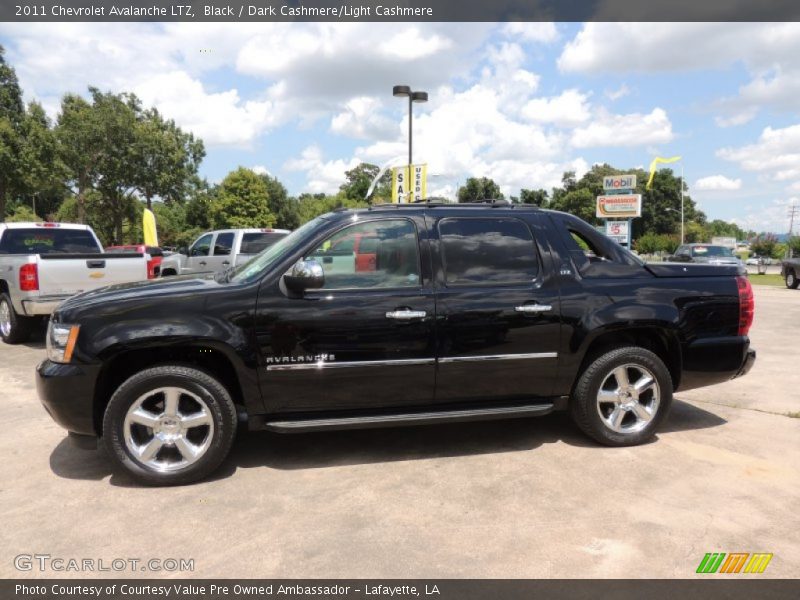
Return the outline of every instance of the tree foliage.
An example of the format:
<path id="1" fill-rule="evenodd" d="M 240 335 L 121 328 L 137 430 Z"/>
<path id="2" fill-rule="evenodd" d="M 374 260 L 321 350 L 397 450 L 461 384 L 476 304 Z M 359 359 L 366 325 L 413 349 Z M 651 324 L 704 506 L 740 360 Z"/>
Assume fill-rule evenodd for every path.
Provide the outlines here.
<path id="1" fill-rule="evenodd" d="M 210 211 L 211 221 L 214 228 L 226 228 L 271 227 L 275 224 L 276 216 L 271 212 L 269 202 L 269 188 L 264 179 L 250 169 L 241 167 L 226 176 L 219 186 L 210 202 Z"/>
<path id="2" fill-rule="evenodd" d="M 340 187 L 340 193 L 349 200 L 366 201 L 371 204 L 390 200 L 391 196 L 391 174 L 388 170 L 382 175 L 369 199 L 366 198 L 369 187 L 380 172 L 380 168 L 376 165 L 368 163 L 361 163 L 352 169 L 345 172 L 345 177 L 346 181 Z"/>
<path id="3" fill-rule="evenodd" d="M 459 187 L 457 194 L 458 202 L 473 202 L 487 200 L 502 200 L 504 197 L 500 190 L 499 185 L 489 178 L 485 177 L 478 178 L 474 177 L 470 177 L 466 181 L 464 186 Z"/>

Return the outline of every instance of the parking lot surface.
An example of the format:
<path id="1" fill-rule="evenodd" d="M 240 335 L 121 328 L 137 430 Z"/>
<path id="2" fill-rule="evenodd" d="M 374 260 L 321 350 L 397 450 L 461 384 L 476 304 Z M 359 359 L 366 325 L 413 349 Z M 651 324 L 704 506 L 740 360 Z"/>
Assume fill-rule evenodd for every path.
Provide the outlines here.
<path id="1" fill-rule="evenodd" d="M 15 347 L 0 344 L 0 452 L 2 456 L 0 574 L 4 577 L 109 576 L 458 578 L 504 577 L 691 577 L 706 552 L 770 552 L 775 555 L 763 576 L 796 578 L 800 561 L 800 421 L 786 414 L 800 412 L 800 292 L 756 286 L 756 319 L 750 335 L 759 357 L 748 377 L 717 386 L 678 394 L 669 420 L 655 441 L 640 447 L 617 449 L 601 448 L 580 433 L 564 413 L 531 419 L 423 427 L 291 435 L 256 433 L 242 435 L 220 471 L 209 481 L 178 488 L 144 488 L 112 470 L 102 451 L 76 450 L 39 404 L 32 381 L 34 365 L 45 357 L 42 341 Z M 13 565 L 15 555 L 36 553 L 75 559 L 194 559 L 194 572 L 18 572 Z"/>

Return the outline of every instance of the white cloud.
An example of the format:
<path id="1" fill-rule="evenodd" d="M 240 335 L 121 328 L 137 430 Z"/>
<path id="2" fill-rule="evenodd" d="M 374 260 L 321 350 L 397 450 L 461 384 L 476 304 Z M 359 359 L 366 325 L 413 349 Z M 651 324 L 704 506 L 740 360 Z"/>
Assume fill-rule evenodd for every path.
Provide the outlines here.
<path id="1" fill-rule="evenodd" d="M 670 142 L 674 139 L 671 123 L 665 111 L 660 108 L 656 108 L 647 114 L 636 113 L 623 115 L 610 114 L 606 111 L 599 111 L 588 125 L 576 128 L 573 132 L 571 139 L 572 145 L 578 148 L 605 147 L 644 146 L 650 144 L 658 144 Z"/>
<path id="2" fill-rule="evenodd" d="M 563 72 L 600 74 L 611 73 L 652 73 L 705 70 L 728 67 L 741 62 L 749 72 L 752 79 L 738 90 L 738 96 L 721 99 L 718 103 L 728 114 L 716 118 L 719 126 L 739 125 L 750 120 L 758 109 L 768 107 L 796 113 L 800 94 L 800 23 L 612 23 L 594 22 L 586 24 L 574 38 L 566 44 L 558 60 L 558 66 Z"/>
<path id="3" fill-rule="evenodd" d="M 800 124 L 782 128 L 777 128 L 768 127 L 764 129 L 757 142 L 737 148 L 724 148 L 718 151 L 717 155 L 723 159 L 735 162 L 744 170 L 768 173 L 776 176 L 787 169 L 797 169 L 800 164 Z"/>
<path id="4" fill-rule="evenodd" d="M 331 132 L 341 135 L 354 138 L 378 140 L 396 136 L 398 132 L 398 125 L 392 121 L 382 113 L 383 102 L 376 97 L 358 97 L 350 100 L 346 103 L 342 111 L 332 117 L 330 128 Z"/>
<path id="5" fill-rule="evenodd" d="M 308 182 L 305 190 L 311 193 L 335 193 L 345 180 L 344 173 L 358 165 L 360 161 L 354 158 L 348 161 L 340 159 L 336 160 L 325 160 L 322 151 L 318 146 L 313 145 L 304 149 L 299 158 L 291 159 L 285 163 L 284 168 L 290 171 L 298 171 L 305 172 L 308 178 Z"/>
<path id="6" fill-rule="evenodd" d="M 433 55 L 451 48 L 454 43 L 448 38 L 435 34 L 431 35 L 421 32 L 418 27 L 410 27 L 404 30 L 399 31 L 378 46 L 378 50 L 385 55 L 405 62 L 410 59 L 415 60 Z"/>
<path id="7" fill-rule="evenodd" d="M 585 122 L 591 118 L 590 107 L 588 102 L 589 94 L 584 94 L 575 89 L 568 89 L 558 96 L 547 98 L 536 98 L 529 101 L 522 110 L 524 116 L 534 122 L 547 123 L 552 123 L 559 126 L 572 126 Z"/>
<path id="8" fill-rule="evenodd" d="M 243 100 L 236 89 L 215 93 L 208 92 L 200 81 L 192 78 L 182 70 L 154 76 L 133 87 L 133 91 L 148 105 L 155 105 L 166 115 L 174 118 L 182 126 L 193 132 L 210 145 L 245 145 L 251 143 L 277 121 L 273 103 L 269 101 Z"/>
<path id="9" fill-rule="evenodd" d="M 612 90 L 605 90 L 605 96 L 611 100 L 611 101 L 615 101 L 629 95 L 631 90 L 624 82 L 619 88 Z"/>
<path id="10" fill-rule="evenodd" d="M 722 175 L 714 175 L 701 178 L 696 181 L 694 187 L 697 190 L 712 191 L 724 191 L 737 190 L 742 187 L 742 180 L 738 178 L 736 179 L 732 179 Z"/>
<path id="11" fill-rule="evenodd" d="M 263 165 L 255 165 L 251 167 L 251 170 L 255 173 L 259 175 L 266 175 L 270 176 L 271 174 L 269 170 Z"/>
<path id="12" fill-rule="evenodd" d="M 509 22 L 502 28 L 502 33 L 508 37 L 515 37 L 528 42 L 535 42 L 548 43 L 556 41 L 559 37 L 558 30 L 554 22 Z"/>

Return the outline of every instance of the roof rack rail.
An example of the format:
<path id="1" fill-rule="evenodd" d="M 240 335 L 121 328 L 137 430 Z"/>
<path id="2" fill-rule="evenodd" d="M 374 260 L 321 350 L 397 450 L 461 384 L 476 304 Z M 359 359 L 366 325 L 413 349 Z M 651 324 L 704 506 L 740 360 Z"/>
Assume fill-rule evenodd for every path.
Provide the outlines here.
<path id="1" fill-rule="evenodd" d="M 388 203 L 376 204 L 369 207 L 368 210 L 381 209 L 394 209 L 396 210 L 418 208 L 422 207 L 426 208 L 430 207 L 441 208 L 512 208 L 518 210 L 539 210 L 539 207 L 529 204 L 516 204 L 506 200 L 483 200 L 481 201 L 459 203 L 437 201 L 427 202 L 401 203 Z"/>

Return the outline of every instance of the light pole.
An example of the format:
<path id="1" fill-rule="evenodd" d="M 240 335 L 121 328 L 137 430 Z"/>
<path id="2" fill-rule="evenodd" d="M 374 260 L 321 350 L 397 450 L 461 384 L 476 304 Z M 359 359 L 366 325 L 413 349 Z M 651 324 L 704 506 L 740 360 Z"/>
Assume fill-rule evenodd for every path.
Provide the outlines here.
<path id="1" fill-rule="evenodd" d="M 408 97 L 409 113 L 408 157 L 408 177 L 409 181 L 406 182 L 409 192 L 409 199 L 413 199 L 413 194 L 411 185 L 412 175 L 413 156 L 412 151 L 413 129 L 412 125 L 413 119 L 413 102 L 423 103 L 428 101 L 428 93 L 424 91 L 412 91 L 409 85 L 395 85 L 393 88 L 393 97 Z"/>

